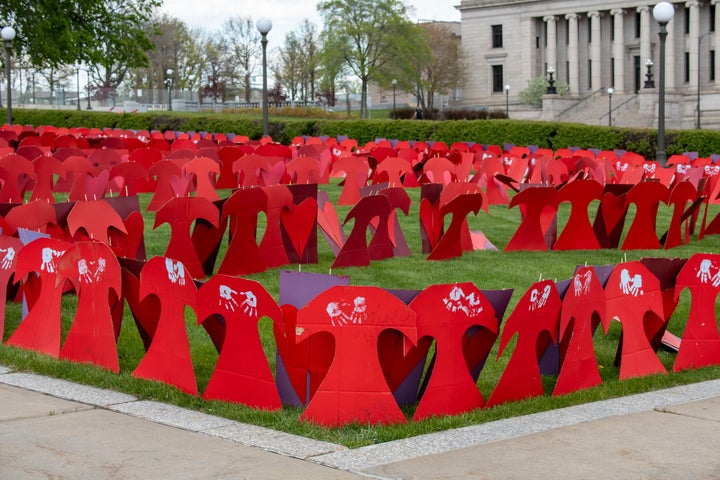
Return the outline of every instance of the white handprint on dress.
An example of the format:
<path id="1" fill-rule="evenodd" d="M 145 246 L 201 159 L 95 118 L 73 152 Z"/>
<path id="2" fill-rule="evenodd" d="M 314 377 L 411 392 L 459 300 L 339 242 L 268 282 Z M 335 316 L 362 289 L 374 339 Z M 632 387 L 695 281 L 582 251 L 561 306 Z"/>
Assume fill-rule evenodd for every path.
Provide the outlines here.
<path id="1" fill-rule="evenodd" d="M 185 285 L 185 276 L 184 267 L 181 262 L 174 262 L 171 258 L 166 258 L 165 261 L 166 269 L 168 273 L 168 277 L 170 281 L 174 284 L 176 283 L 181 286 Z"/>
<path id="2" fill-rule="evenodd" d="M 0 267 L 4 270 L 11 268 L 13 262 L 15 257 L 16 252 L 13 247 L 9 247 L 6 249 L 0 249 L 0 253 L 5 253 L 5 255 L 0 262 Z"/>
<path id="3" fill-rule="evenodd" d="M 623 293 L 627 295 L 631 295 L 635 297 L 639 295 L 643 295 L 644 291 L 642 290 L 643 282 L 641 274 L 637 274 L 633 277 L 630 276 L 630 272 L 625 268 L 621 270 L 621 279 L 620 286 Z"/>
<path id="4" fill-rule="evenodd" d="M 40 271 L 46 271 L 49 273 L 55 273 L 57 267 L 55 261 L 55 259 L 63 255 L 64 251 L 55 250 L 49 247 L 46 247 L 41 250 L 41 254 L 42 262 L 40 267 Z"/>

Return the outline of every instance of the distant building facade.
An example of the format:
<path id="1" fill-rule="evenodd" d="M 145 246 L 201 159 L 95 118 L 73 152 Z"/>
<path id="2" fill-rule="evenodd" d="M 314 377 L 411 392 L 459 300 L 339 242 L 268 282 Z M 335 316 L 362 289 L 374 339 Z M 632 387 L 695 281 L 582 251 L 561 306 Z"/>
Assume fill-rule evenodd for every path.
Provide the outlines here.
<path id="1" fill-rule="evenodd" d="M 643 91 L 647 78 L 649 59 L 653 76 L 657 80 L 659 60 L 659 26 L 652 15 L 653 3 L 612 0 L 600 3 L 580 0 L 462 0 L 460 4 L 462 43 L 469 67 L 469 74 L 462 93 L 462 103 L 466 106 L 492 106 L 505 102 L 505 85 L 509 85 L 511 97 L 516 100 L 529 81 L 537 77 L 548 76 L 548 68 L 554 69 L 554 78 L 569 85 L 568 95 L 581 99 L 611 86 L 617 94 L 634 94 Z M 716 7 L 720 0 L 690 1 L 674 3 L 675 15 L 668 25 L 666 49 L 666 90 L 670 104 L 675 102 L 679 116 L 692 118 L 699 84 L 708 108 L 720 108 L 720 66 L 716 54 L 720 46 L 720 19 Z"/>

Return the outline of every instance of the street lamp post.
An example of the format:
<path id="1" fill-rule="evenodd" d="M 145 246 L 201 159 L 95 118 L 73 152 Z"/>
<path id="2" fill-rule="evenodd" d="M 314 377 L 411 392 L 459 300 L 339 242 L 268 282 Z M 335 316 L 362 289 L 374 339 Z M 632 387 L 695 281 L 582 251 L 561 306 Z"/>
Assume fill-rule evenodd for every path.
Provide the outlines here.
<path id="1" fill-rule="evenodd" d="M 117 89 L 116 85 L 117 77 L 114 73 L 111 76 L 111 88 L 112 104 L 113 110 L 116 106 L 116 95 Z"/>
<path id="2" fill-rule="evenodd" d="M 81 110 L 80 101 L 80 65 L 76 63 L 76 92 L 77 96 L 76 98 L 77 110 L 79 111 Z"/>
<path id="3" fill-rule="evenodd" d="M 555 71 L 554 67 L 550 66 L 547 68 L 548 80 L 548 84 L 546 92 L 546 94 L 556 94 L 557 92 L 555 85 L 555 82 L 554 77 Z"/>
<path id="4" fill-rule="evenodd" d="M 511 88 L 509 84 L 507 84 L 504 86 L 506 101 L 506 118 L 509 118 L 509 96 L 510 88 Z"/>
<path id="5" fill-rule="evenodd" d="M 664 167 L 666 163 L 665 138 L 665 52 L 666 40 L 668 33 L 666 28 L 668 23 L 674 16 L 674 8 L 672 4 L 666 1 L 661 1 L 653 7 L 653 16 L 658 23 L 660 28 L 658 33 L 660 42 L 659 55 L 659 89 L 658 112 L 658 130 L 656 160 Z"/>
<path id="6" fill-rule="evenodd" d="M 166 82 L 168 90 L 168 110 L 172 112 L 172 85 L 173 81 L 172 80 L 173 70 L 169 68 L 166 71 Z"/>
<path id="7" fill-rule="evenodd" d="M 652 68 L 654 64 L 652 59 L 648 59 L 645 63 L 646 69 L 646 79 L 644 85 L 645 89 L 655 88 L 655 84 L 653 78 Z"/>
<path id="8" fill-rule="evenodd" d="M 5 60 L 6 64 L 7 92 L 7 123 L 11 125 L 12 123 L 12 106 L 11 77 L 11 64 L 12 42 L 16 35 L 14 28 L 6 25 L 0 32 L 0 35 L 4 41 L 5 45 L 6 56 Z"/>
<path id="9" fill-rule="evenodd" d="M 91 92 L 90 79 L 90 71 L 89 66 L 86 72 L 87 74 L 87 105 L 86 109 L 88 110 L 92 110 L 91 102 L 90 97 Z"/>
<path id="10" fill-rule="evenodd" d="M 611 87 L 607 89 L 608 99 L 609 97 L 608 118 L 608 126 L 612 126 L 612 96 L 615 90 Z"/>
<path id="11" fill-rule="evenodd" d="M 267 35 L 272 28 L 272 21 L 266 17 L 262 17 L 256 22 L 256 27 L 261 35 L 262 53 L 262 61 L 263 83 L 262 93 L 263 105 L 262 109 L 263 119 L 263 136 L 267 136 L 269 131 L 268 95 L 267 82 L 267 43 L 268 45 Z"/>
<path id="12" fill-rule="evenodd" d="M 397 79 L 392 79 L 393 95 L 393 109 L 392 118 L 395 119 L 397 118 L 396 113 L 396 93 Z"/>

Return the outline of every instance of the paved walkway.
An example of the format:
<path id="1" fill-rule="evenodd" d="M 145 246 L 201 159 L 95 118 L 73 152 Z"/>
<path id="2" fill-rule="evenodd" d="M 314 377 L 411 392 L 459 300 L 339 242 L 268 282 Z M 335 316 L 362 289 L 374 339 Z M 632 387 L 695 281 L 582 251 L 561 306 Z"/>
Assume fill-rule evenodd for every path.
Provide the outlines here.
<path id="1" fill-rule="evenodd" d="M 0 479 L 94 479 L 297 479 L 471 479 L 720 479 L 720 380 L 588 404 L 354 449 L 262 428 L 109 391 L 27 373 L 16 373 L 0 365 Z"/>

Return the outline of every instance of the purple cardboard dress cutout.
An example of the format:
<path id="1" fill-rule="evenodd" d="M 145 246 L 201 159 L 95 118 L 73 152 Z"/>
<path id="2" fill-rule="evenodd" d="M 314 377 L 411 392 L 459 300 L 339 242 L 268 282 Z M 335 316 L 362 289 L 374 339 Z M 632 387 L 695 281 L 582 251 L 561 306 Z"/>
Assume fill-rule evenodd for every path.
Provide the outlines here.
<path id="1" fill-rule="evenodd" d="M 557 334 L 560 320 L 561 300 L 555 283 L 549 279 L 532 285 L 519 301 L 507 320 L 503 330 L 499 347 L 498 360 L 512 339 L 517 333 L 517 344 L 499 381 L 487 402 L 488 407 L 507 402 L 543 395 L 544 391 L 540 372 L 538 355 L 551 343 L 557 343 Z"/>
<path id="2" fill-rule="evenodd" d="M 226 330 L 218 361 L 203 394 L 203 398 L 241 403 L 254 408 L 276 410 L 281 408 L 280 397 L 263 349 L 258 330 L 258 322 L 264 315 L 272 319 L 276 327 L 282 328 L 282 314 L 279 307 L 275 301 L 260 284 L 255 281 L 223 275 L 217 275 L 208 280 L 197 292 L 197 307 L 198 323 L 202 323 L 208 318 L 214 315 L 220 315 L 224 320 Z"/>

